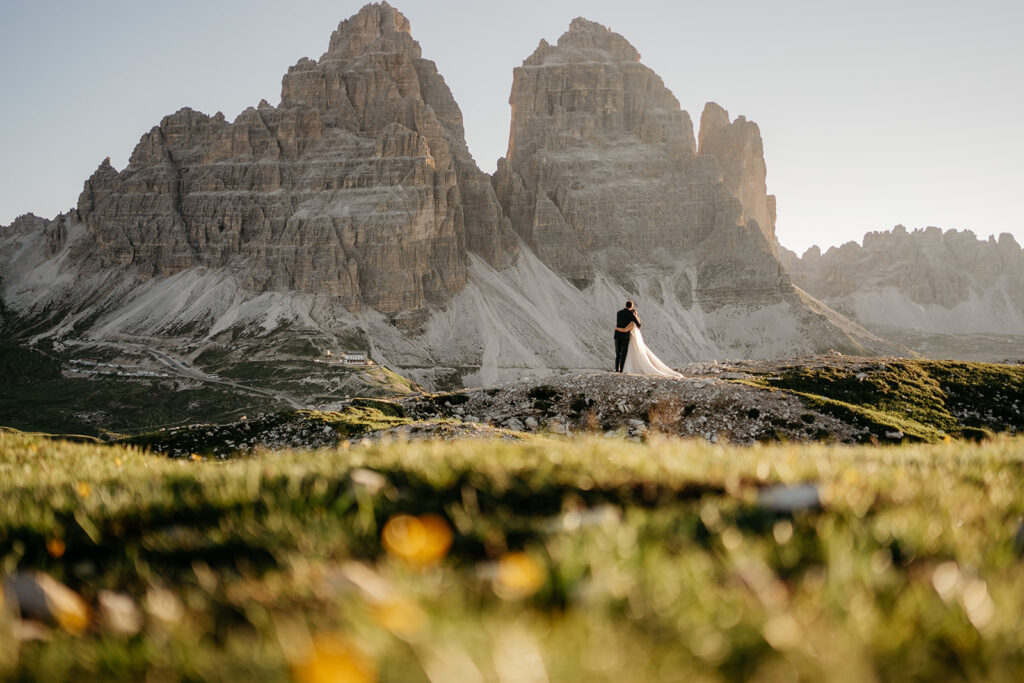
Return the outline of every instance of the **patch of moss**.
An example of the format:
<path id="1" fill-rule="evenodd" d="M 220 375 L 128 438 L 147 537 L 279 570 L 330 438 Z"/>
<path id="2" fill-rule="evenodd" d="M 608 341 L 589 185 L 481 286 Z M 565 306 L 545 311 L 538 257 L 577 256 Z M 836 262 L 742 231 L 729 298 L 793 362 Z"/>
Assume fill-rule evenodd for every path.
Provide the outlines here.
<path id="1" fill-rule="evenodd" d="M 871 366 L 796 366 L 785 369 L 777 375 L 743 382 L 751 385 L 784 390 L 801 397 L 808 406 L 870 430 L 876 436 L 883 437 L 886 432 L 900 431 L 910 440 L 936 441 L 948 435 L 969 438 L 978 438 L 979 430 L 1020 431 L 1024 426 L 1024 367 L 970 362 L 919 360 L 880 361 Z"/>
<path id="2" fill-rule="evenodd" d="M 333 444 L 335 440 L 356 438 L 368 433 L 411 423 L 401 406 L 393 402 L 373 399 L 355 399 L 345 410 L 336 412 L 318 411 L 291 411 L 258 416 L 252 419 L 224 425 L 197 424 L 184 427 L 147 433 L 122 439 L 121 443 L 163 453 L 192 454 L 225 457 L 237 452 L 247 452 L 253 443 L 258 445 L 266 438 L 272 436 L 277 439 L 294 437 L 311 445 Z"/>
<path id="3" fill-rule="evenodd" d="M 404 409 L 400 404 L 391 401 L 367 398 L 359 398 L 351 400 L 349 411 L 357 410 L 365 411 L 377 411 L 382 416 L 389 418 L 405 418 L 406 416 Z"/>

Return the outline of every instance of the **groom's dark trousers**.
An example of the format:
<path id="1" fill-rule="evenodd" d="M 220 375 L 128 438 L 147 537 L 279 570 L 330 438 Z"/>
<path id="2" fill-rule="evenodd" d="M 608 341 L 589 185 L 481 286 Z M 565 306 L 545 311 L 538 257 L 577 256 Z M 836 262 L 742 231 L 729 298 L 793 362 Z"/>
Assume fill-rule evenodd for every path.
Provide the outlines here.
<path id="1" fill-rule="evenodd" d="M 615 372 L 622 372 L 628 351 L 629 342 L 630 338 L 629 333 L 623 333 L 616 331 L 615 334 Z"/>
<path id="2" fill-rule="evenodd" d="M 627 354 L 630 338 L 630 333 L 615 331 L 614 335 L 615 345 L 615 372 L 622 372 Z M 616 313 L 616 327 L 621 328 L 626 327 L 631 322 L 635 323 L 639 327 L 639 322 L 634 312 L 629 309 L 623 308 Z"/>

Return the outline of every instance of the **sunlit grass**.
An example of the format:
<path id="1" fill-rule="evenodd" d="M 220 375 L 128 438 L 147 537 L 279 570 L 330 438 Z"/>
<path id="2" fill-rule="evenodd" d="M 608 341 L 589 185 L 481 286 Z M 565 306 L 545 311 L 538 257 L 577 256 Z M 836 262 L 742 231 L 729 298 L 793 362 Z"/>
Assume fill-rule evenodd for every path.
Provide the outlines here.
<path id="1" fill-rule="evenodd" d="M 1024 366 L 960 361 L 893 359 L 865 359 L 860 364 L 830 365 L 797 364 L 742 382 L 755 386 L 781 389 L 798 395 L 810 406 L 849 422 L 866 427 L 881 439 L 889 430 L 901 432 L 911 440 L 937 441 L 949 436 L 974 438 L 995 432 L 1019 431 L 1023 429 Z"/>
<path id="2" fill-rule="evenodd" d="M 267 453 L 228 462 L 165 459 L 127 448 L 0 433 L 0 563 L 6 576 L 38 570 L 78 592 L 86 608 L 42 627 L 46 640 L 27 639 L 8 596 L 0 610 L 0 665 L 14 678 L 280 680 L 331 680 L 347 672 L 351 680 L 509 680 L 512 673 L 551 680 L 623 681 L 811 678 L 821 680 L 974 678 L 1012 680 L 1024 665 L 1024 574 L 1015 540 L 1024 512 L 1024 438 L 895 447 L 774 446 L 732 447 L 664 439 L 641 445 L 608 440 L 500 442 L 410 442 L 299 453 Z M 773 512 L 757 503 L 766 486 L 802 483 L 816 486 L 820 505 Z"/>

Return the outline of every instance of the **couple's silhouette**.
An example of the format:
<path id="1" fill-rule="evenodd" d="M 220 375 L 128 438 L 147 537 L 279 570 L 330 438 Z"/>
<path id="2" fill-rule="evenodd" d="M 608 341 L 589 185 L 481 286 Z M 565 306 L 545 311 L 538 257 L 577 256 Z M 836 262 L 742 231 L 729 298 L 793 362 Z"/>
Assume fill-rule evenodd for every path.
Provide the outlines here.
<path id="1" fill-rule="evenodd" d="M 681 374 L 673 370 L 660 360 L 646 345 L 640 330 L 641 324 L 634 301 L 627 300 L 625 307 L 617 312 L 614 337 L 615 343 L 615 371 L 638 374 L 680 378 Z"/>

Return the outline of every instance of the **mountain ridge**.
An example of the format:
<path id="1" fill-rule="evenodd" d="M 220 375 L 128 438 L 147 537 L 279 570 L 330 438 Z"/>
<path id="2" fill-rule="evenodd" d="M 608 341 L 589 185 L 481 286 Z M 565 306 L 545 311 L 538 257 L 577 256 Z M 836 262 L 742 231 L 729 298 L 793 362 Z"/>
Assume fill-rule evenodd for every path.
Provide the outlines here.
<path id="1" fill-rule="evenodd" d="M 866 324 L 912 327 L 929 332 L 954 333 L 967 331 L 1024 334 L 1024 251 L 1010 233 L 1004 233 L 981 240 L 971 231 L 928 227 L 909 231 L 900 224 L 891 230 L 866 232 L 861 243 L 851 242 L 823 251 L 814 245 L 801 256 L 784 249 L 784 263 L 798 285 L 847 312 Z M 878 306 L 885 300 L 889 305 Z"/>
<path id="2" fill-rule="evenodd" d="M 545 41 L 515 72 L 513 106 L 509 154 L 490 178 L 475 165 L 465 143 L 461 112 L 433 62 L 424 59 L 404 15 L 380 2 L 341 22 L 318 61 L 303 57 L 283 76 L 281 105 L 249 107 L 232 122 L 185 108 L 168 116 L 141 138 L 127 167 L 119 172 L 106 160 L 86 182 L 77 208 L 50 221 L 25 217 L 0 232 L 4 335 L 25 339 L 141 335 L 160 344 L 193 346 L 288 328 L 322 335 L 324 342 L 353 335 L 363 338 L 379 359 L 423 382 L 495 381 L 530 371 L 603 367 L 609 314 L 626 298 L 635 298 L 663 332 L 648 335 L 669 362 L 736 356 L 800 355 L 830 349 L 888 353 L 899 349 L 795 291 L 775 254 L 773 225 L 761 225 L 767 206 L 759 131 L 740 117 L 725 128 L 745 131 L 719 144 L 728 172 L 711 154 L 699 154 L 690 117 L 625 38 L 594 22 L 576 18 L 554 47 Z"/>

